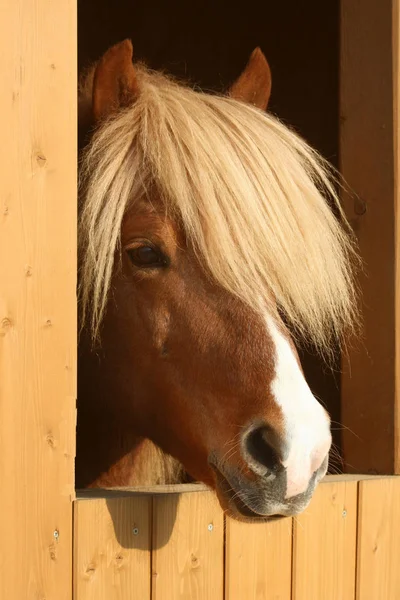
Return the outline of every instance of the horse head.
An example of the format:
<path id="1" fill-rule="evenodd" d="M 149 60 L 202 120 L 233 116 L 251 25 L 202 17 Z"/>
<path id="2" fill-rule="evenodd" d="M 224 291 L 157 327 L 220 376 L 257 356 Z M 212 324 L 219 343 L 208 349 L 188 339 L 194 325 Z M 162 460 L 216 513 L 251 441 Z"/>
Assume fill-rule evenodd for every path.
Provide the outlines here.
<path id="1" fill-rule="evenodd" d="M 222 507 L 241 518 L 268 518 L 299 513 L 307 505 L 317 484 L 326 471 L 331 440 L 329 416 L 307 386 L 287 324 L 325 349 L 343 326 L 351 322 L 354 302 L 351 269 L 352 244 L 320 193 L 323 188 L 337 201 L 323 161 L 300 138 L 265 111 L 272 86 L 268 62 L 257 48 L 244 71 L 225 97 L 198 93 L 132 62 L 132 44 L 127 40 L 109 49 L 96 65 L 90 78 L 89 113 L 94 129 L 82 166 L 81 277 L 83 316 L 91 337 L 100 339 L 96 365 L 85 387 L 92 395 L 93 423 L 97 407 L 108 415 L 102 426 L 104 446 L 113 428 L 134 432 L 136 440 L 148 439 L 181 462 L 188 474 L 216 489 Z M 131 453 L 131 470 L 135 471 L 135 455 Z"/>

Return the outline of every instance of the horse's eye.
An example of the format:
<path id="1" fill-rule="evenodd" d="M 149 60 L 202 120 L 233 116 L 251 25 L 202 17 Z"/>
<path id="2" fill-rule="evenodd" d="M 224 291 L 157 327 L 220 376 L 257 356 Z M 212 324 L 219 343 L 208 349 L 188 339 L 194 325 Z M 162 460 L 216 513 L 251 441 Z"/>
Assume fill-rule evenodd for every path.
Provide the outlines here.
<path id="1" fill-rule="evenodd" d="M 162 267 L 167 265 L 167 260 L 161 251 L 150 246 L 139 246 L 139 247 L 127 250 L 128 254 L 131 261 L 135 266 L 144 268 L 147 267 Z"/>

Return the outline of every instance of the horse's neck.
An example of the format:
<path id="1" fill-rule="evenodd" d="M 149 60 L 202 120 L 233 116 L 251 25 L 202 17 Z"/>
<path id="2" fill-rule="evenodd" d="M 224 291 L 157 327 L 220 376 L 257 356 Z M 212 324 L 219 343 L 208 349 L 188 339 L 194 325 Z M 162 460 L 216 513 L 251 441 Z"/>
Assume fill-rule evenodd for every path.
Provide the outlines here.
<path id="1" fill-rule="evenodd" d="M 79 367 L 76 479 L 77 488 L 97 487 L 142 486 L 182 482 L 183 472 L 181 465 L 174 459 L 164 453 L 149 440 L 138 435 L 131 421 L 122 414 L 120 405 L 115 400 L 115 393 L 107 388 L 103 378 L 103 370 L 98 360 L 94 358 L 85 348 L 80 352 Z"/>
<path id="2" fill-rule="evenodd" d="M 179 462 L 169 455 L 165 454 L 161 449 L 148 439 L 143 439 L 139 441 L 134 450 L 124 457 L 109 470 L 113 480 L 113 485 L 132 486 L 146 486 L 178 483 L 184 480 L 184 472 L 182 467 Z M 101 479 L 95 485 L 102 485 Z M 121 477 L 117 474 L 123 472 Z M 117 479 L 119 483 L 114 483 Z"/>
<path id="3" fill-rule="evenodd" d="M 94 464 L 85 466 L 79 471 L 77 487 L 101 487 L 105 488 L 120 487 L 149 486 L 164 484 L 178 483 L 184 480 L 184 473 L 180 464 L 170 456 L 164 453 L 148 439 L 138 439 L 134 447 L 121 457 L 113 461 L 103 455 L 103 465 L 101 459 L 101 455 L 97 455 L 97 459 Z M 109 439 L 103 443 L 110 446 L 111 453 L 116 444 Z M 80 457 L 80 461 L 84 461 L 86 457 Z M 84 483 L 79 484 L 80 478 Z M 117 442 L 121 443 L 121 437 Z"/>
<path id="4" fill-rule="evenodd" d="M 77 488 L 94 487 L 146 486 L 161 484 L 178 483 L 183 480 L 183 470 L 179 462 L 163 452 L 150 440 L 140 437 L 132 430 L 123 426 L 118 415 L 114 415 L 108 410 L 103 412 L 101 405 L 93 406 L 90 397 L 79 397 L 78 410 L 76 481 Z"/>

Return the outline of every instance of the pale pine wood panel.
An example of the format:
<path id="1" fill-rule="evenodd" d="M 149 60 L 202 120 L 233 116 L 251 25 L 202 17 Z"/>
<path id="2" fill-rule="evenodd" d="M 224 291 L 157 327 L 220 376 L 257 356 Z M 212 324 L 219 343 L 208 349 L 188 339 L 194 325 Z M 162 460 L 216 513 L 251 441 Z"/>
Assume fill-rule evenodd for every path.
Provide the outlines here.
<path id="1" fill-rule="evenodd" d="M 395 473 L 400 468 L 396 440 L 399 434 L 400 421 L 398 407 L 398 355 L 400 330 L 397 326 L 399 302 L 397 247 L 398 243 L 398 227 L 396 223 L 398 191 L 396 185 L 398 174 L 397 148 L 398 106 L 395 93 L 398 85 L 397 53 L 393 54 L 393 34 L 397 40 L 399 23 L 393 10 L 397 0 L 342 0 L 341 5 L 340 168 L 351 192 L 342 194 L 346 213 L 357 235 L 364 268 L 359 280 L 362 295 L 363 333 L 351 346 L 344 358 L 344 372 L 342 378 L 342 396 L 343 450 L 346 468 L 352 472 Z M 385 435 L 375 435 L 378 430 Z"/>
<path id="2" fill-rule="evenodd" d="M 76 501 L 74 505 L 74 600 L 150 600 L 151 561 L 151 512 L 152 500 L 150 496 L 130 498 L 84 500 Z"/>
<path id="3" fill-rule="evenodd" d="M 215 495 L 207 491 L 175 495 L 153 497 L 153 544 L 152 567 L 152 600 L 223 600 L 223 567 L 224 523 L 223 514 Z"/>
<path id="4" fill-rule="evenodd" d="M 319 485 L 308 509 L 294 520 L 293 588 L 292 600 L 354 600 L 355 590 L 356 542 L 357 512 L 357 482 L 349 482 L 323 483 Z"/>
<path id="5" fill-rule="evenodd" d="M 242 523 L 228 518 L 226 524 L 226 539 L 225 600 L 291 600 L 292 539 L 292 519 L 287 518 L 280 521 L 262 524 L 254 524 Z"/>
<path id="6" fill-rule="evenodd" d="M 400 477 L 363 481 L 359 482 L 359 499 L 358 542 L 357 557 L 357 600 L 397 600 L 400 596 Z"/>
<path id="7" fill-rule="evenodd" d="M 76 366 L 76 213 L 77 197 L 76 174 L 76 101 L 77 73 L 76 0 L 2 0 L 0 11 L 1 134 L 0 187 L 0 545 L 0 597 L 15 600 L 70 600 L 72 592 L 72 500 L 74 484 Z"/>

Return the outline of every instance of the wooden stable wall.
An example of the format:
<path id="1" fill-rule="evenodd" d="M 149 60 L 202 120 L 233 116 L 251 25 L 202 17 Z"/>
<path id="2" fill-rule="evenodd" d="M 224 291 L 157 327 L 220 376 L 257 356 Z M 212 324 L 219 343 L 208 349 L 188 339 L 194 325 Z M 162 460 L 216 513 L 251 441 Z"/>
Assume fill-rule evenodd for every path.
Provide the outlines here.
<path id="1" fill-rule="evenodd" d="M 71 600 L 72 538 L 72 497 L 74 493 L 76 337 L 76 208 L 77 201 L 76 158 L 76 0 L 2 0 L 0 27 L 1 124 L 0 175 L 0 598 L 6 600 Z"/>
<path id="2" fill-rule="evenodd" d="M 204 491 L 165 495 L 137 494 L 77 501 L 74 506 L 76 331 L 76 119 L 77 59 L 76 0 L 2 0 L 0 29 L 1 121 L 0 202 L 0 598 L 15 600 L 72 600 L 104 600 L 203 600 L 288 600 L 397 600 L 400 596 L 399 567 L 400 492 L 398 479 L 329 479 L 320 486 L 309 510 L 298 518 L 264 525 L 246 525 L 225 519 L 212 493 Z M 398 393 L 400 336 L 399 332 L 398 205 L 399 0 L 341 0 L 341 168 L 356 196 L 346 195 L 347 212 L 357 231 L 368 277 L 362 278 L 365 339 L 350 351 L 350 368 L 343 379 L 344 449 L 347 469 L 393 473 L 400 470 Z"/>
<path id="3" fill-rule="evenodd" d="M 244 524 L 224 517 L 215 495 L 198 485 L 199 490 L 181 493 L 111 492 L 99 498 L 99 492 L 90 492 L 75 502 L 74 518 L 74 600 L 277 600 L 397 600 L 400 596 L 400 477 L 358 479 L 347 476 L 328 476 L 318 489 L 309 509 L 299 517 L 265 524 Z"/>

